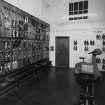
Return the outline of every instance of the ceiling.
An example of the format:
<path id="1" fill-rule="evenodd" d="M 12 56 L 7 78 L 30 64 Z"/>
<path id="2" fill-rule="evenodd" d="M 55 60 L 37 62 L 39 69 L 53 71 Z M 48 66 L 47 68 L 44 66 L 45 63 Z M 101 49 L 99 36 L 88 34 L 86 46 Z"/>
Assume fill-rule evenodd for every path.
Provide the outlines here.
<path id="1" fill-rule="evenodd" d="M 60 4 L 64 4 L 70 1 L 71 0 L 45 0 L 45 2 L 46 2 L 51 6 L 52 6 Z"/>
<path id="2" fill-rule="evenodd" d="M 64 5 L 70 2 L 75 2 L 73 1 L 77 2 L 82 0 L 44 0 L 48 5 L 53 6 L 57 6 L 61 4 L 65 4 Z"/>

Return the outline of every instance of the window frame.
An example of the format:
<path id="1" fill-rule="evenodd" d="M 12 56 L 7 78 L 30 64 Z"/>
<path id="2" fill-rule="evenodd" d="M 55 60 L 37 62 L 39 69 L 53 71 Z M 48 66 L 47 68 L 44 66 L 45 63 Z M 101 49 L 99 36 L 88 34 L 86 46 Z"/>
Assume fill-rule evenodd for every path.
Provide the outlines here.
<path id="1" fill-rule="evenodd" d="M 85 15 L 88 14 L 88 7 L 89 1 L 87 0 L 82 1 L 84 0 L 77 2 L 70 2 L 69 5 L 69 16 L 79 15 L 83 15 L 81 14 Z M 80 16 L 76 19 L 68 19 L 71 20 L 79 20 L 79 18 Z M 88 15 L 87 18 L 81 18 L 84 19 L 88 19 Z"/>

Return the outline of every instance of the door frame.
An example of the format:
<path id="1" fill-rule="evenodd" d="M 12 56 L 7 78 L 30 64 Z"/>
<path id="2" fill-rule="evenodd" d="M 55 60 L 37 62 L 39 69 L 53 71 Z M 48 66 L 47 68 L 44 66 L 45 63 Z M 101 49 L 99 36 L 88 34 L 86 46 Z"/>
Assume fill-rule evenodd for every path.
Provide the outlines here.
<path id="1" fill-rule="evenodd" d="M 56 39 L 59 38 L 68 38 L 68 47 L 69 45 L 68 49 L 69 53 L 68 51 L 69 55 L 68 54 L 69 58 L 69 62 L 67 63 L 69 63 L 68 67 L 63 67 L 62 65 L 62 68 L 70 68 L 70 37 L 68 36 L 56 36 L 55 39 L 55 67 L 57 68 L 61 68 L 57 66 L 56 65 L 56 61 L 57 63 L 56 58 Z"/>

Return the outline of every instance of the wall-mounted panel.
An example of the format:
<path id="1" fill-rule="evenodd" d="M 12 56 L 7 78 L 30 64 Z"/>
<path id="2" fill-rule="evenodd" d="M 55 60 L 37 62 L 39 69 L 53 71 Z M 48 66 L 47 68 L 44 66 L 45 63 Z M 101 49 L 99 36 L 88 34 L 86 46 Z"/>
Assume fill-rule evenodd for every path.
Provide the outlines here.
<path id="1" fill-rule="evenodd" d="M 4 1 L 0 1 L 0 75 L 3 75 L 8 73 L 9 72 L 14 71 L 18 69 L 23 67 L 41 60 L 46 58 L 49 59 L 49 24 L 27 13 L 12 5 Z"/>

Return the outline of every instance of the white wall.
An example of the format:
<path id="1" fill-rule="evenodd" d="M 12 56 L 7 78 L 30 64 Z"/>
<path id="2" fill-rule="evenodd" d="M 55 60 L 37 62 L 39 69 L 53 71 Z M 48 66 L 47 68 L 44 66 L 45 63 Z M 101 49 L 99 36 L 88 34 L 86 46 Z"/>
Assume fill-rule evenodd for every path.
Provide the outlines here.
<path id="1" fill-rule="evenodd" d="M 46 10 L 50 10 L 48 8 L 50 7 L 46 4 L 48 3 L 46 3 L 42 0 L 4 0 L 10 3 L 23 10 L 34 16 L 39 18 L 44 21 L 48 22 L 48 18 L 49 20 L 48 15 L 48 11 Z"/>
<path id="2" fill-rule="evenodd" d="M 50 21 L 49 17 L 50 7 L 47 3 L 47 2 L 44 1 L 46 0 L 41 0 L 41 12 L 42 20 L 44 20 L 49 23 L 49 19 Z"/>
<path id="3" fill-rule="evenodd" d="M 77 21 L 69 22 L 67 16 L 68 18 L 68 2 L 66 2 L 63 4 L 59 4 L 56 6 L 51 8 L 51 12 L 50 16 L 54 18 L 51 18 L 51 35 L 50 46 L 54 46 L 55 48 L 55 37 L 58 36 L 69 36 L 70 38 L 70 67 L 75 67 L 75 63 L 76 63 L 80 60 L 78 59 L 80 56 L 84 56 L 86 57 L 88 62 L 92 61 L 91 60 L 90 57 L 92 57 L 88 55 L 87 52 L 84 52 L 84 45 L 83 41 L 86 40 L 95 40 L 95 44 L 96 43 L 94 47 L 89 46 L 89 51 L 93 50 L 94 48 L 98 47 L 102 48 L 102 41 L 96 41 L 96 37 L 97 31 L 101 31 L 101 36 L 104 32 L 105 33 L 105 15 L 104 10 L 105 12 L 105 5 L 104 7 L 105 1 L 105 0 L 89 0 L 89 18 L 86 20 L 81 21 Z M 50 51 L 50 58 L 53 62 L 54 67 L 55 65 L 55 51 Z M 73 51 L 73 40 L 77 40 L 78 42 L 78 51 Z M 101 55 L 104 56 L 104 55 L 105 54 Z"/>

